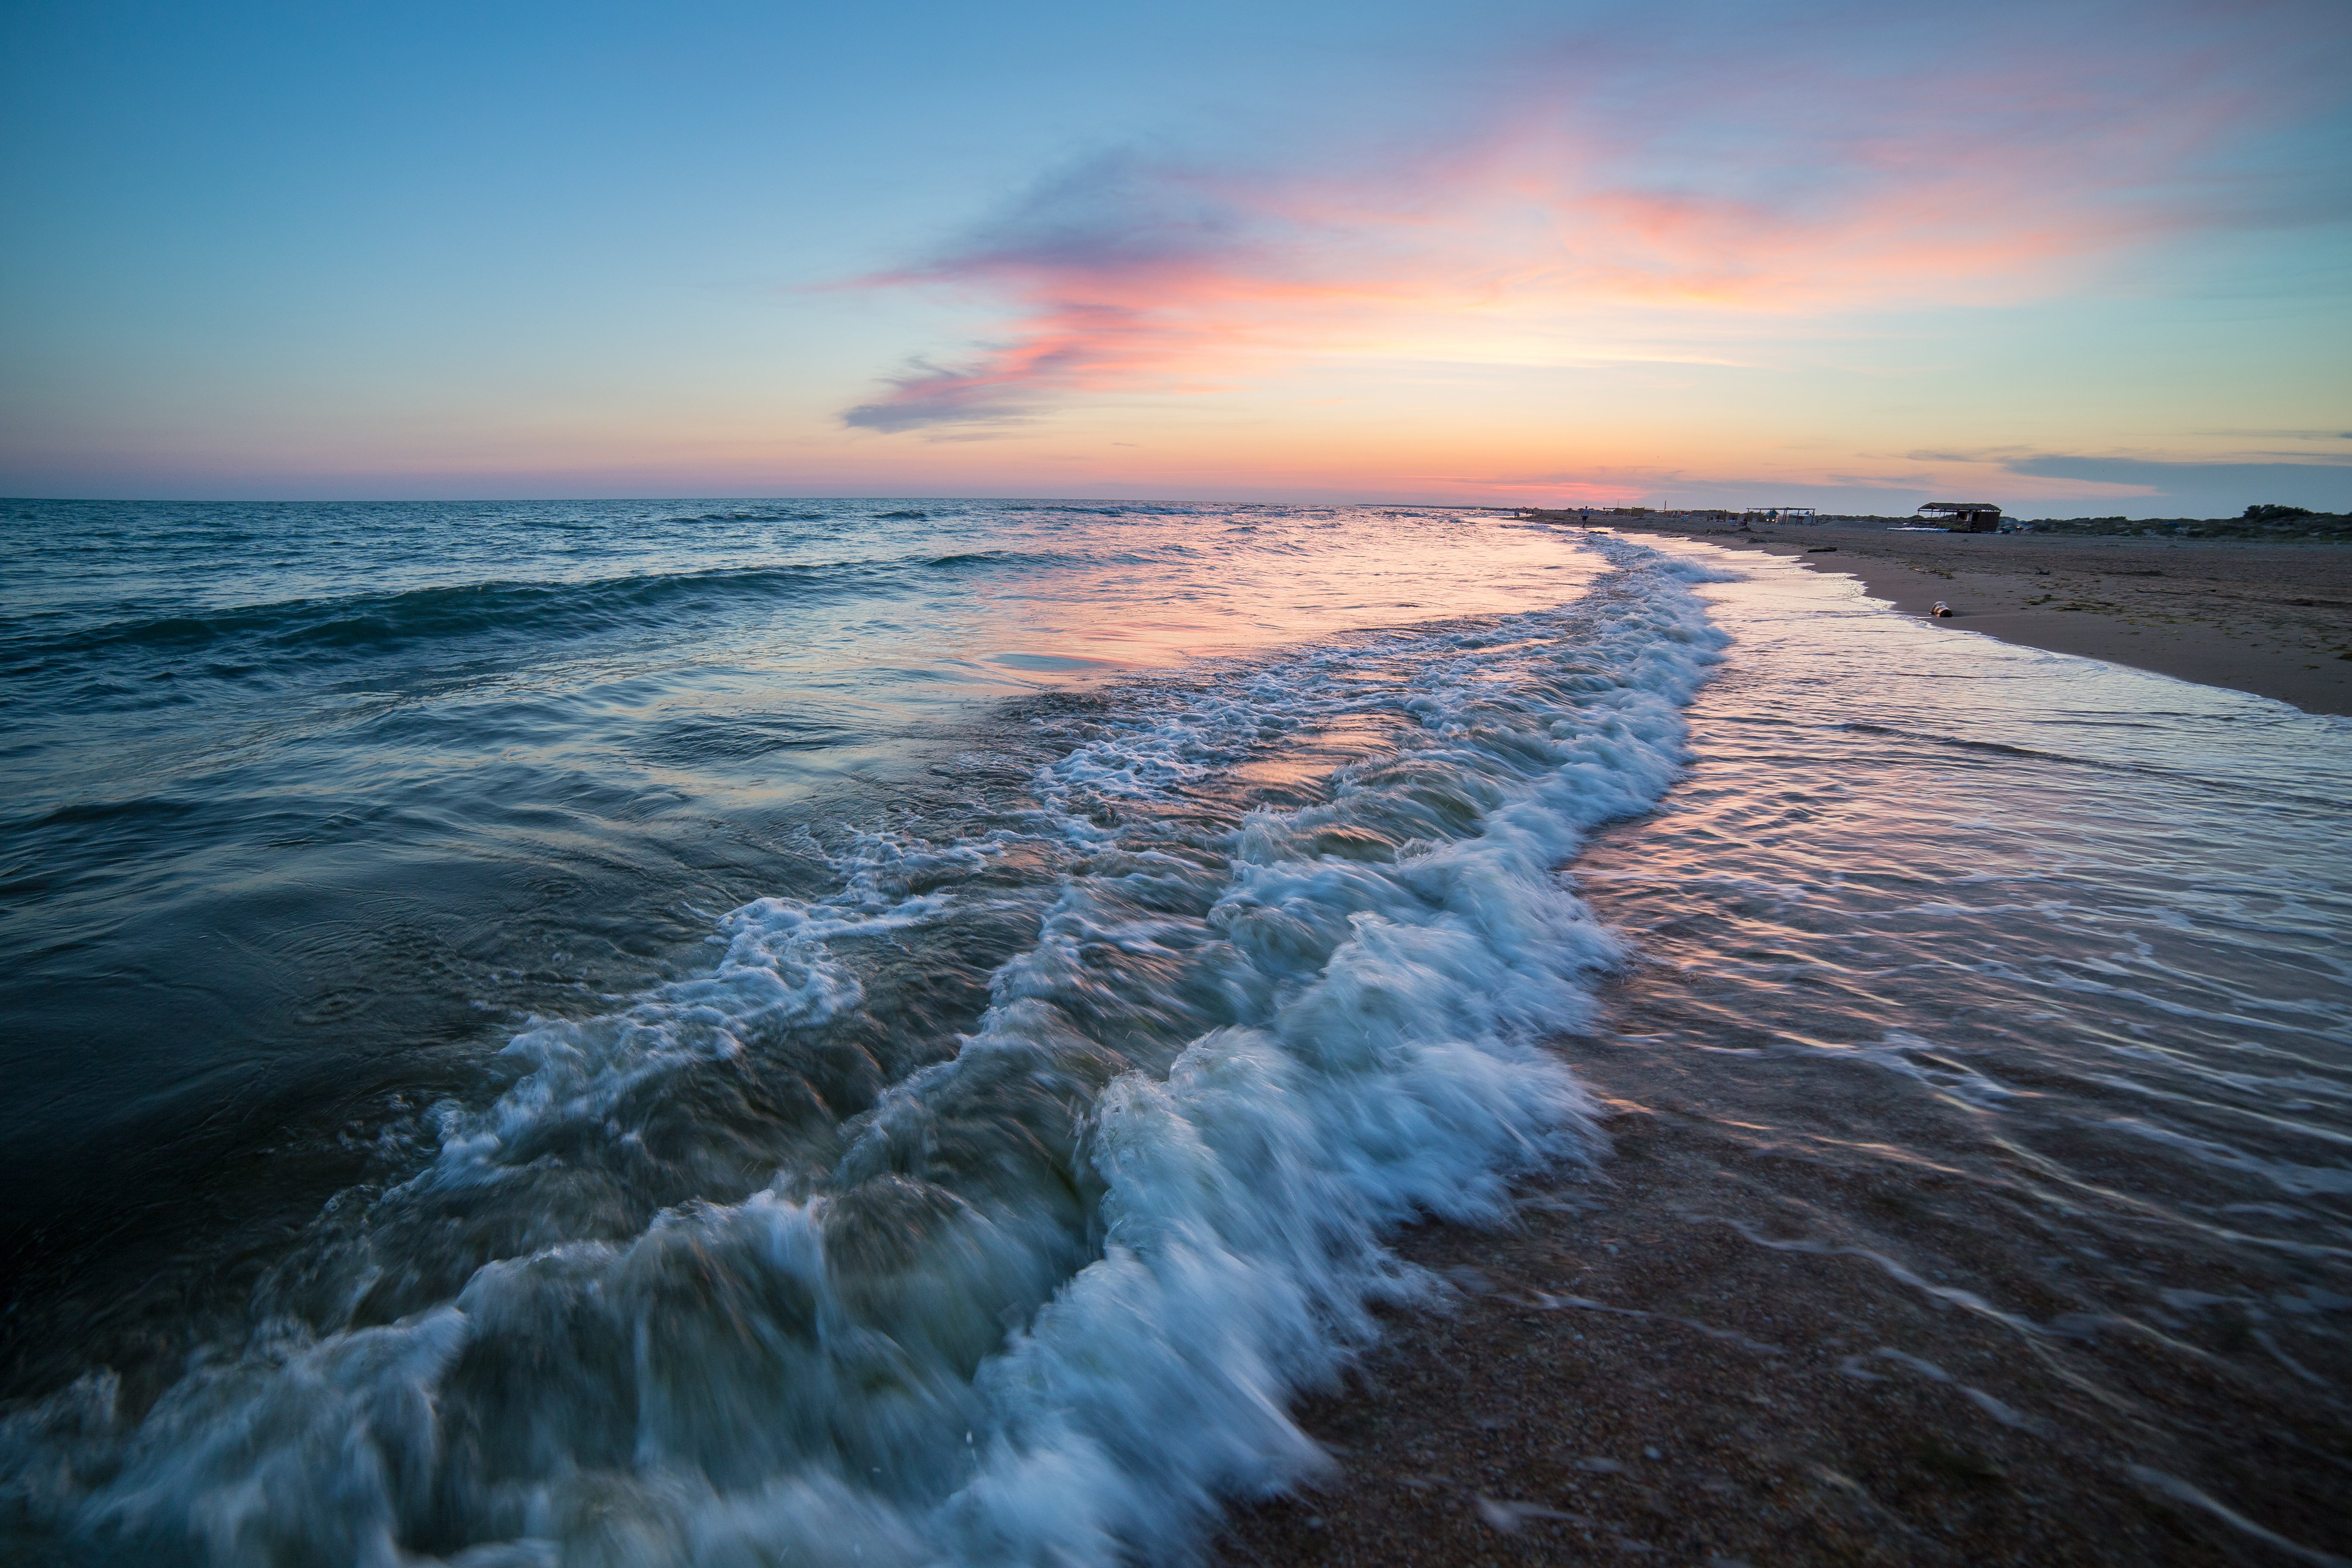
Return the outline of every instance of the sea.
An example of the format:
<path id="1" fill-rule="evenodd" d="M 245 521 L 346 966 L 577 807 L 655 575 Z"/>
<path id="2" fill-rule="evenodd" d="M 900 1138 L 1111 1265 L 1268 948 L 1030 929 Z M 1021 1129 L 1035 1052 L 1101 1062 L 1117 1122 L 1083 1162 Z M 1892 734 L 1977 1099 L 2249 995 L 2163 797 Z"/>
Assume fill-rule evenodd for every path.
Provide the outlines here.
<path id="1" fill-rule="evenodd" d="M 797 500 L 370 504 L 0 503 L 0 1552 L 37 1564 L 1082 1563 L 1187 1561 L 1227 1509 L 1330 1465 L 1290 1409 L 1444 1285 L 1389 1249 L 1409 1223 L 1507 1224 L 1520 1184 L 1606 1173 L 1604 1110 L 1555 1043 L 1601 1030 L 1754 1145 L 1970 1200 L 1895 1205 L 1882 1232 L 1806 1242 L 1906 1268 L 1937 1224 L 1987 1233 L 1985 1278 L 1937 1285 L 2093 1384 L 2120 1375 L 2083 1346 L 2122 1324 L 2202 1345 L 2332 1421 L 2352 1310 L 2352 722 L 1916 620 L 1793 561 L 1444 508 Z M 2212 1476 L 2182 1478 L 2153 1412 L 2142 1467 L 2261 1531 Z M 1638 973 L 1640 1009 L 1600 1005 Z"/>

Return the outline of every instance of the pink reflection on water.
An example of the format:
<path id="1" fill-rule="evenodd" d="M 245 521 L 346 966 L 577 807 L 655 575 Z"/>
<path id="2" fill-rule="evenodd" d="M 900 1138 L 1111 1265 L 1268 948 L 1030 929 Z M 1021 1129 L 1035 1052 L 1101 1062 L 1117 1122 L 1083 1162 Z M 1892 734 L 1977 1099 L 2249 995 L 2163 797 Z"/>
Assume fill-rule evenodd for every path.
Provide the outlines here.
<path id="1" fill-rule="evenodd" d="M 1026 683 L 1055 684 L 1307 641 L 1351 631 L 1546 608 L 1577 597 L 1605 565 L 1572 535 L 1478 513 L 1393 513 L 1364 509 L 1332 514 L 1242 515 L 1222 524 L 1187 517 L 1160 527 L 1123 526 L 1109 563 L 1089 574 L 1055 575 L 995 595 L 978 663 Z"/>

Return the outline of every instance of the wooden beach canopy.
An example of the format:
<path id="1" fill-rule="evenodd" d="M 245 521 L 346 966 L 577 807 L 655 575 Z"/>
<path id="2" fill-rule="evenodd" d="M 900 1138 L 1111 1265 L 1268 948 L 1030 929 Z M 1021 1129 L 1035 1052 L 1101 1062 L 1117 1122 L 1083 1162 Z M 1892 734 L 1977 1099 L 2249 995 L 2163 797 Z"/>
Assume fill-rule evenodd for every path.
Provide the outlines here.
<path id="1" fill-rule="evenodd" d="M 1948 527 L 1954 531 L 1978 532 L 1997 531 L 2001 515 L 2000 508 L 1991 503 L 1932 501 L 1922 505 L 1916 510 L 1922 516 L 1940 516 L 1948 519 Z"/>

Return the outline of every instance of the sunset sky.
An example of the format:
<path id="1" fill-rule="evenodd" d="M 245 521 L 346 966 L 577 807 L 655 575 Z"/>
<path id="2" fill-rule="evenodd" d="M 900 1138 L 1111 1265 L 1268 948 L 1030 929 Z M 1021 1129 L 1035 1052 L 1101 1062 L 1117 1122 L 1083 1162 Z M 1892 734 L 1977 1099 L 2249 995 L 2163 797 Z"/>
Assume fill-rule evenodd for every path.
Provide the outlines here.
<path id="1" fill-rule="evenodd" d="M 2252 500 L 2352 509 L 2352 14 L 2341 1 L 1948 5 L 1212 2 L 1189 5 L 18 5 L 0 24 L 0 491 L 19 496 L 252 498 L 960 494 L 1908 509 L 1929 498 L 1988 499 L 2025 515 L 2233 513 Z"/>

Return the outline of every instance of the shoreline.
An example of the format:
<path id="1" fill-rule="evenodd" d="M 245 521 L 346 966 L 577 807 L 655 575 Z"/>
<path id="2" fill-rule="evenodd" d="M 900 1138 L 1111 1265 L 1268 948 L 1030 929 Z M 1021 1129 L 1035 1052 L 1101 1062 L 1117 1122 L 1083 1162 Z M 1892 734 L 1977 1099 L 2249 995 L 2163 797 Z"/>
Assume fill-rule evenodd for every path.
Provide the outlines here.
<path id="1" fill-rule="evenodd" d="M 1848 575 L 1905 614 L 1926 619 L 1939 598 L 1955 611 L 1942 625 L 2053 652 L 2096 658 L 2202 684 L 2272 698 L 2315 714 L 2352 716 L 2352 549 L 2339 544 L 2019 534 L 1945 534 L 1836 525 L 1767 526 L 1747 533 L 1717 524 L 1685 527 L 1611 519 L 1606 526 L 1630 535 L 1665 533 L 1722 546 L 1799 558 L 1811 570 Z"/>
<path id="2" fill-rule="evenodd" d="M 2234 1166 L 2136 1133 L 2169 1070 L 2127 1065 L 2225 1045 L 2237 1016 L 2200 966 L 2243 961 L 2260 944 L 2172 947 L 2160 916 L 2220 864 L 2200 849 L 2158 865 L 2087 843 L 2109 818 L 2055 813 L 2019 835 L 1984 804 L 2042 764 L 1986 757 L 1957 766 L 1902 735 L 1849 744 L 1726 723 L 1657 809 L 1599 830 L 1565 873 L 1601 924 L 1628 937 L 1633 956 L 1597 988 L 1594 1017 L 1547 1042 L 1592 1097 L 1608 1146 L 1588 1164 L 1522 1182 L 1515 1217 L 1495 1229 L 1424 1221 L 1390 1244 L 1438 1285 L 1433 1300 L 1381 1311 L 1381 1335 L 1336 1383 L 1295 1399 L 1292 1415 L 1334 1462 L 1288 1493 L 1231 1506 L 1210 1556 L 1229 1568 L 1633 1561 L 1761 1568 L 1773 1564 L 2347 1563 L 2352 1530 L 2339 1505 L 2351 1429 L 2352 1342 L 2330 1318 L 2352 1297 L 2339 1253 L 2316 1244 L 2341 1215 L 2333 1192 L 2285 1193 L 2277 1173 L 2339 1167 L 2335 1145 L 2262 1122 L 2278 1103 L 2194 1081 L 2198 1133 L 2235 1152 Z M 1773 702 L 1857 669 L 1853 630 L 1916 640 L 1882 617 L 1829 615 L 1819 633 L 1785 632 L 1777 686 L 1735 665 L 1706 689 L 1731 720 L 1772 724 Z M 1967 563 L 1925 557 L 1954 576 L 1893 562 L 1960 604 Z M 2132 972 L 2105 949 L 2153 930 L 2156 944 Z M 2152 901 L 2132 902 L 2094 861 L 2111 853 Z M 2133 800 L 2138 786 L 2116 784 L 2080 797 L 2105 814 Z M 2179 960 L 2180 993 L 2130 988 Z M 2020 673 L 2031 657 L 1987 647 L 1988 666 Z M 2104 548 L 2094 564 L 2129 572 L 2136 559 Z M 1849 570 L 1877 595 L 1908 584 Z M 2213 929 L 2253 931 L 2236 906 Z M 2194 1026 L 2177 1000 L 2208 995 Z M 1953 550 L 1983 541 L 1912 536 Z"/>
<path id="3" fill-rule="evenodd" d="M 1423 1222 L 1395 1238 L 1394 1250 L 1451 1288 L 1432 1308 L 1382 1312 L 1383 1337 L 1334 1388 L 1300 1398 L 1293 1415 L 1336 1461 L 1329 1472 L 1282 1496 L 1232 1507 L 1211 1552 L 1227 1568 L 1650 1561 L 1746 1568 L 1788 1563 L 1981 1565 L 2340 1563 L 2347 1540 L 2335 1506 L 2330 1422 L 2220 1367 L 2204 1345 L 2116 1333 L 2094 1357 L 2169 1422 L 2207 1422 L 2240 1459 L 2216 1498 L 2210 1444 L 2152 1444 L 1971 1294 L 1937 1284 L 1970 1261 L 1943 1245 L 1824 1248 L 1811 1235 L 1830 1215 L 1898 1225 L 1942 1199 L 1930 1177 L 1915 1192 L 1843 1190 L 1832 1175 L 1765 1160 L 1725 1109 L 1667 1081 L 1637 1047 L 1584 1037 L 1559 1047 L 1601 1104 L 1612 1149 L 1587 1176 L 1523 1185 L 1517 1216 L 1500 1231 Z"/>
<path id="4" fill-rule="evenodd" d="M 2183 1320 L 2116 1302 L 2084 1315 L 2079 1287 L 2050 1276 L 2051 1224 L 2015 1194 L 1976 1187 L 1964 1173 L 1972 1158 L 1903 1110 L 1900 1086 L 1751 1051 L 1710 1056 L 1702 1070 L 1656 1041 L 1676 1027 L 1723 1028 L 1720 1013 L 1696 1020 L 1685 958 L 1647 954 L 1602 987 L 1593 1025 L 1550 1043 L 1594 1099 L 1608 1146 L 1590 1165 L 1522 1182 L 1513 1219 L 1494 1230 L 1426 1220 L 1391 1239 L 1394 1253 L 1440 1282 L 1438 1300 L 1379 1311 L 1382 1336 L 1331 1386 L 1297 1398 L 1292 1415 L 1334 1462 L 1286 1494 L 1231 1505 L 1209 1552 L 1224 1568 L 1450 1568 L 1460 1563 L 1652 1562 L 1752 1568 L 1785 1563 L 2013 1565 L 2345 1563 L 2352 1532 L 2339 1507 L 2346 1414 L 2312 1393 L 2352 1375 L 2352 1343 L 2280 1345 L 2254 1317 L 2196 1320 L 2196 1303 L 2277 1287 L 2174 1236 L 2135 1235 L 2127 1267 L 2194 1286 Z M 1615 926 L 1606 883 L 1643 852 L 1640 821 L 1603 832 L 1579 865 L 1580 891 Z M 1874 1173 L 1858 1171 L 1841 1143 L 1859 1128 L 1908 1152 Z"/>

